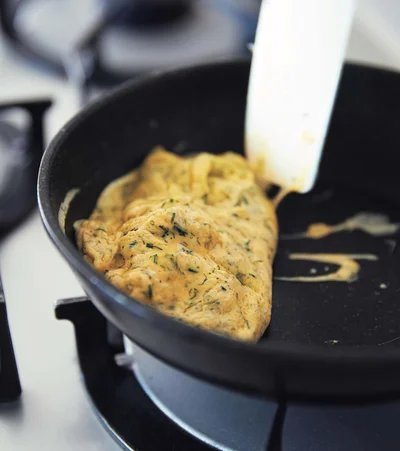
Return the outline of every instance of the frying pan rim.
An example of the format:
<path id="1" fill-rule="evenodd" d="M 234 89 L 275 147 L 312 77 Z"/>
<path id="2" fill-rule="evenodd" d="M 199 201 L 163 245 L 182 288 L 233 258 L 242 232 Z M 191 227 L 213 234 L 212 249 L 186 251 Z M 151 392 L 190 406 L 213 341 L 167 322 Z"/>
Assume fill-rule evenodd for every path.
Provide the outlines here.
<path id="1" fill-rule="evenodd" d="M 214 71 L 219 67 L 236 67 L 250 64 L 248 59 L 240 58 L 193 65 L 173 69 L 157 71 L 128 81 L 124 83 L 88 105 L 66 123 L 48 145 L 44 153 L 39 170 L 37 193 L 40 216 L 47 233 L 55 245 L 74 270 L 78 272 L 90 285 L 94 286 L 126 311 L 140 319 L 152 322 L 154 326 L 183 339 L 202 341 L 204 345 L 254 354 L 254 358 L 267 359 L 271 364 L 273 360 L 285 361 L 292 366 L 302 366 L 308 361 L 330 366 L 344 365 L 348 370 L 380 366 L 379 371 L 382 371 L 400 363 L 400 352 L 396 349 L 387 349 L 372 345 L 360 347 L 345 346 L 335 347 L 327 347 L 322 345 L 284 342 L 248 343 L 235 340 L 187 325 L 142 304 L 116 288 L 84 260 L 74 245 L 64 234 L 59 225 L 57 216 L 52 210 L 49 178 L 50 170 L 60 148 L 69 136 L 89 117 L 112 102 L 116 102 L 127 93 L 147 87 L 157 82 L 202 71 Z M 394 73 L 395 72 L 382 68 L 374 68 L 363 65 L 346 63 L 346 66 L 361 67 L 365 70 Z"/>

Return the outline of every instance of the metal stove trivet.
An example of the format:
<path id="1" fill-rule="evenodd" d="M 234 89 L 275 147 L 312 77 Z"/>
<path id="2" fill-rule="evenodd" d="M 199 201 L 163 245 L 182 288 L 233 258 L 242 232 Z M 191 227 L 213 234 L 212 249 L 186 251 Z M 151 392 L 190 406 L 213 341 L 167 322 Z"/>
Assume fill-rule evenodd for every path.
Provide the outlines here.
<path id="1" fill-rule="evenodd" d="M 179 415 L 185 415 L 183 410 L 177 414 L 178 404 L 174 405 L 175 412 L 169 412 L 175 401 L 168 400 L 168 389 L 159 389 L 160 381 L 165 378 L 176 377 L 177 381 L 169 387 L 172 392 L 178 388 L 183 400 L 196 379 L 179 372 L 136 347 L 134 354 L 134 370 L 117 365 L 116 357 L 130 350 L 124 345 L 122 334 L 107 322 L 87 298 L 60 300 L 56 306 L 57 319 L 68 319 L 74 324 L 80 365 L 88 394 L 101 421 L 123 449 L 139 451 L 201 451 L 215 449 L 230 449 L 223 446 L 213 447 L 187 433 L 185 429 L 196 435 L 201 435 L 187 426 Z M 400 414 L 400 403 L 390 403 L 370 405 L 340 407 L 319 405 L 278 405 L 261 400 L 254 400 L 249 402 L 265 404 L 255 418 L 248 417 L 249 422 L 256 421 L 264 428 L 265 443 L 254 443 L 255 434 L 239 438 L 233 449 L 243 451 L 352 451 L 398 450 L 400 445 L 397 422 Z M 245 396 L 209 385 L 209 393 L 229 397 Z M 233 415 L 228 406 L 241 404 L 237 399 L 231 399 L 226 405 L 226 417 Z M 192 404 L 205 422 L 203 407 Z M 156 404 L 179 423 L 180 427 L 158 408 Z M 203 390 L 207 390 L 205 382 L 198 381 Z M 210 419 L 220 408 L 209 412 Z M 261 423 L 259 415 L 264 415 Z"/>
<path id="2" fill-rule="evenodd" d="M 59 301 L 56 306 L 56 315 L 58 319 L 67 319 L 74 323 L 79 361 L 89 396 L 98 415 L 103 424 L 120 445 L 126 450 L 149 451 L 161 450 L 166 451 L 203 451 L 211 449 L 184 432 L 161 412 L 150 400 L 131 371 L 119 366 L 115 363 L 115 355 L 124 352 L 123 343 L 113 334 L 108 332 L 107 322 L 104 318 L 87 299 L 82 298 Z"/>
<path id="3" fill-rule="evenodd" d="M 43 121 L 45 112 L 51 105 L 51 101 L 46 99 L 21 102 L 12 102 L 0 104 L 0 228 L 0 239 L 3 237 L 26 218 L 36 206 L 36 186 L 37 174 L 44 146 L 43 133 Z M 0 277 L 0 402 L 13 401 L 21 395 L 21 387 L 7 315 L 6 301 Z"/>

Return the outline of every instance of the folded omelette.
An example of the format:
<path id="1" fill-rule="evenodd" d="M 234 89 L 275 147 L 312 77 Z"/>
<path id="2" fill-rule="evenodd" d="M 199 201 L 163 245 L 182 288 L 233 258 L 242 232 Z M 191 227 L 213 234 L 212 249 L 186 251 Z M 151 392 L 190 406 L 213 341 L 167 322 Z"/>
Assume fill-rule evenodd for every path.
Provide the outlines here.
<path id="1" fill-rule="evenodd" d="M 78 221 L 75 225 L 78 245 L 88 262 L 116 287 L 135 299 L 183 322 L 234 338 L 254 342 L 262 336 L 270 321 L 272 290 L 272 263 L 276 250 L 278 229 L 275 209 L 256 182 L 254 173 L 242 156 L 232 153 L 217 155 L 202 153 L 186 158 L 177 156 L 157 147 L 138 170 L 131 172 L 108 185 L 99 198 L 95 209 L 88 220 Z"/>

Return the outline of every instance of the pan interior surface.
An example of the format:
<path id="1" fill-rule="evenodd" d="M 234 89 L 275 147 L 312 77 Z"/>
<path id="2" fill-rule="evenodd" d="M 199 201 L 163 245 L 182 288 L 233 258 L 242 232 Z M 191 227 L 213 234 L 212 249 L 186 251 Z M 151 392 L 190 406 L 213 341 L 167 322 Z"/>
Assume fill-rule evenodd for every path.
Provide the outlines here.
<path id="1" fill-rule="evenodd" d="M 273 303 L 272 322 L 262 340 L 272 339 L 289 341 L 294 343 L 317 344 L 324 346 L 375 346 L 400 347 L 400 287 L 398 273 L 400 254 L 397 244 L 400 236 L 397 226 L 400 222 L 400 211 L 396 204 L 376 196 L 372 193 L 337 187 L 321 183 L 308 195 L 290 195 L 279 207 L 279 218 L 281 238 L 274 266 Z M 319 223 L 331 225 L 342 224 L 350 218 L 357 218 L 361 214 L 386 219 L 388 224 L 378 231 L 383 235 L 373 235 L 361 229 L 343 230 L 317 239 L 300 236 L 310 225 Z M 331 262 L 322 262 L 312 259 L 325 254 L 332 256 L 340 255 L 355 256 L 354 260 L 360 267 L 354 281 L 341 281 L 313 282 L 319 277 L 335 273 L 339 266 Z M 312 260 L 291 260 L 290 256 L 306 254 Z M 305 277 L 306 281 L 299 282 L 280 280 L 280 278 Z"/>

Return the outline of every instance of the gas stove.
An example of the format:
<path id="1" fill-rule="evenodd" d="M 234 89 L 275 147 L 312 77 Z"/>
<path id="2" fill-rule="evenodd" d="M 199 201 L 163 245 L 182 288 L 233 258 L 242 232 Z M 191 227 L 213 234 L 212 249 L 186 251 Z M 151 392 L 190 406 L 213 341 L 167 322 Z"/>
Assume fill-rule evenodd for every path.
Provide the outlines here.
<path id="1" fill-rule="evenodd" d="M 260 1 L 256 0 L 111 0 L 69 0 L 55 3 L 47 0 L 0 0 L 0 6 L 3 12 L 1 19 L 3 30 L 13 48 L 30 60 L 38 62 L 55 74 L 67 77 L 78 84 L 89 84 L 102 87 L 114 85 L 147 71 L 225 57 L 233 57 L 247 52 L 247 43 L 253 39 Z"/>
<path id="2" fill-rule="evenodd" d="M 400 412 L 400 403 L 388 403 L 376 405 L 339 407 L 315 405 L 287 405 L 283 402 L 275 403 L 247 394 L 234 392 L 197 379 L 173 368 L 152 356 L 127 339 L 106 321 L 87 298 L 79 297 L 60 300 L 56 303 L 55 312 L 57 318 L 71 321 L 74 327 L 78 361 L 86 394 L 85 404 L 92 419 L 96 417 L 115 442 L 112 447 L 106 439 L 106 447 L 92 449 L 113 449 L 118 446 L 125 450 L 157 451 L 204 451 L 208 450 L 239 451 L 350 450 L 372 451 L 378 449 L 396 449 L 400 442 L 397 431 L 396 419 Z M 23 403 L 8 405 L 8 415 L 16 420 L 23 411 Z M 69 413 L 67 422 L 77 414 L 84 423 L 82 406 L 78 404 L 75 411 Z M 6 443 L 9 450 L 15 439 L 6 429 Z M 80 433 L 80 428 L 73 423 L 74 433 Z M 104 440 L 103 432 L 95 438 Z"/>
<path id="3" fill-rule="evenodd" d="M 114 327 L 110 326 L 89 300 L 85 297 L 60 300 L 55 307 L 57 319 L 67 319 L 74 324 L 78 356 L 83 378 L 92 407 L 105 428 L 123 449 L 149 451 L 161 449 L 179 451 L 204 451 L 214 449 L 229 451 L 339 450 L 360 450 L 393 449 L 400 444 L 396 428 L 396 418 L 400 411 L 400 403 L 389 403 L 372 406 L 349 406 L 345 408 L 326 406 L 287 405 L 283 402 L 276 403 L 246 394 L 231 391 L 197 379 L 165 364 L 122 336 Z"/>
<path id="4" fill-rule="evenodd" d="M 33 213 L 0 243 L 0 267 L 5 297 L 0 294 L 0 398 L 9 402 L 0 404 L 0 449 L 9 451 L 26 450 L 75 450 L 117 451 L 121 449 L 147 451 L 177 451 L 214 449 L 244 451 L 289 451 L 302 450 L 331 451 L 397 449 L 399 444 L 396 420 L 400 411 L 399 403 L 349 407 L 290 405 L 271 402 L 246 394 L 233 392 L 193 378 L 163 363 L 128 341 L 103 318 L 84 295 L 82 289 L 66 264 L 47 238 L 37 213 Z M 45 142 L 49 141 L 60 127 L 81 107 L 82 99 L 78 86 L 17 53 L 0 39 L 0 105 L 9 102 L 27 103 L 50 98 L 53 103 L 45 115 Z"/>

